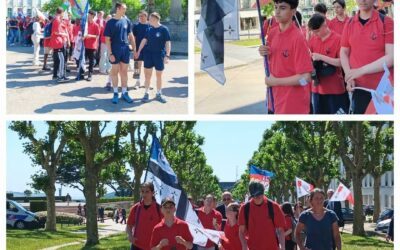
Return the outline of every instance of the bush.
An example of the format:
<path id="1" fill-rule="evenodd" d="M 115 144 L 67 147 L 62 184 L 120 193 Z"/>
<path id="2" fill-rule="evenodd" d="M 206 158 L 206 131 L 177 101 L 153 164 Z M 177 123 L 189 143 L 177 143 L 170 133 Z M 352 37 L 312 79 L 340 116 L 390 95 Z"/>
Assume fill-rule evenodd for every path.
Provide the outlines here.
<path id="1" fill-rule="evenodd" d="M 115 202 L 124 201 L 129 201 L 134 202 L 133 197 L 119 197 L 115 198 L 101 198 L 98 200 L 98 204 L 103 203 Z"/>
<path id="2" fill-rule="evenodd" d="M 84 219 L 84 217 L 77 215 L 69 213 L 60 212 L 56 212 L 56 223 L 66 224 L 79 225 L 83 223 Z M 39 217 L 39 220 L 46 220 L 47 216 L 47 211 L 40 211 L 35 214 Z"/>
<path id="3" fill-rule="evenodd" d="M 109 218 L 113 218 L 114 216 L 114 211 L 105 211 L 105 215 Z"/>
<path id="4" fill-rule="evenodd" d="M 30 200 L 30 211 L 32 212 L 43 211 L 47 209 L 47 205 L 46 201 L 42 200 L 37 201 L 32 200 L 31 202 Z"/>

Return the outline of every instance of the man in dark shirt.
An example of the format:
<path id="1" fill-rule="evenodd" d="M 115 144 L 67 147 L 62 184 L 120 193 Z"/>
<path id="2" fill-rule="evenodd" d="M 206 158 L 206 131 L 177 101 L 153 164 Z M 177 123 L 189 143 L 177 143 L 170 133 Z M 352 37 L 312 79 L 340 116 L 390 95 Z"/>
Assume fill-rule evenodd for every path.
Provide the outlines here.
<path id="1" fill-rule="evenodd" d="M 132 32 L 135 38 L 136 48 L 137 52 L 138 50 L 141 42 L 150 28 L 150 26 L 148 22 L 148 14 L 146 11 L 142 10 L 139 14 L 139 19 L 138 17 L 139 22 L 133 25 L 132 30 Z M 143 62 L 143 52 L 135 61 L 135 71 L 137 66 L 137 68 L 138 72 L 134 72 L 138 74 L 138 78 L 134 87 L 134 89 L 136 89 L 140 88 L 140 78 L 141 70 Z"/>

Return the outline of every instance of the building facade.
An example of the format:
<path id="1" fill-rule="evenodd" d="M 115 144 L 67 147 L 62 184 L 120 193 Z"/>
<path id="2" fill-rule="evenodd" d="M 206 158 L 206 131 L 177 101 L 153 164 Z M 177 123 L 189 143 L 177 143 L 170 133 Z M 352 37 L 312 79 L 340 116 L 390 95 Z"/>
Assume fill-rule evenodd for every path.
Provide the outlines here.
<path id="1" fill-rule="evenodd" d="M 45 3 L 49 1 L 50 0 L 8 0 L 6 1 L 7 13 L 7 17 L 16 16 L 19 14 L 17 13 L 23 13 L 24 15 L 28 15 L 30 16 L 35 15 L 35 8 L 41 9 L 41 8 Z"/>

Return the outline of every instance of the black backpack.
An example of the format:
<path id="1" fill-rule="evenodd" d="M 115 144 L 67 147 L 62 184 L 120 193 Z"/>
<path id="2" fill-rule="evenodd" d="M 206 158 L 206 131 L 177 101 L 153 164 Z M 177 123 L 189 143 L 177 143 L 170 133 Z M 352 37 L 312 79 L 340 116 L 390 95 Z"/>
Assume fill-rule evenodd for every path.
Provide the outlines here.
<path id="1" fill-rule="evenodd" d="M 270 218 L 273 224 L 275 230 L 274 215 L 273 204 L 271 200 L 269 199 L 267 199 L 267 206 L 269 218 Z M 244 206 L 244 210 L 245 220 L 246 229 L 248 229 L 249 218 L 250 206 L 250 202 L 246 202 Z M 276 240 L 279 247 L 279 241 L 277 237 L 276 236 Z"/>

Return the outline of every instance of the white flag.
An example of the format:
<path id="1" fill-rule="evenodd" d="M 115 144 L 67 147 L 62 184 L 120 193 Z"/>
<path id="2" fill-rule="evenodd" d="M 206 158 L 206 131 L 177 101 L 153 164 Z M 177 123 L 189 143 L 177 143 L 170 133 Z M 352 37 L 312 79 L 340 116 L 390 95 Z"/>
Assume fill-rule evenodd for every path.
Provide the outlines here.
<path id="1" fill-rule="evenodd" d="M 332 196 L 330 200 L 331 201 L 340 201 L 351 200 L 353 199 L 349 197 L 352 197 L 351 192 L 346 186 L 341 183 L 340 183 L 334 194 Z"/>
<path id="2" fill-rule="evenodd" d="M 239 40 L 240 36 L 239 31 L 240 31 L 239 22 L 240 19 L 239 16 L 238 0 L 234 0 L 234 9 L 223 18 L 224 30 L 224 40 Z"/>
<path id="3" fill-rule="evenodd" d="M 296 178 L 296 184 L 297 198 L 299 198 L 309 194 L 314 188 L 314 186 L 297 177 Z"/>

